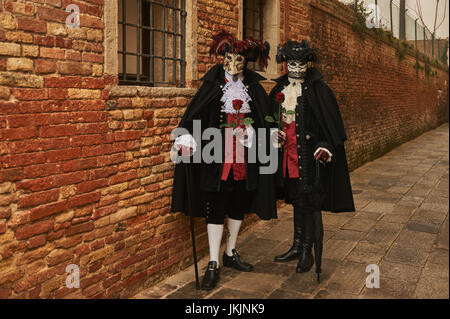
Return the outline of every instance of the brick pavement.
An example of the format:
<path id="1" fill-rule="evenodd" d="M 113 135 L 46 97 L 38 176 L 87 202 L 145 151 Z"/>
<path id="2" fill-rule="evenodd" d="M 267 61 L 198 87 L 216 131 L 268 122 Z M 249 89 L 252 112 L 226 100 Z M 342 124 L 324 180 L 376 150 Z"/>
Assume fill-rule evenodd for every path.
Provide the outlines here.
<path id="1" fill-rule="evenodd" d="M 241 235 L 238 248 L 245 260 L 253 264 L 255 269 L 249 274 L 222 267 L 218 287 L 212 291 L 195 291 L 193 266 L 138 294 L 133 298 L 238 298 L 449 298 L 449 173 L 449 128 L 448 123 L 400 146 L 375 161 L 368 163 L 350 173 L 357 211 L 353 213 L 323 213 L 325 234 L 324 239 L 323 270 L 320 285 L 316 282 L 314 268 L 307 274 L 295 274 L 296 261 L 285 263 L 275 263 L 272 258 L 288 249 L 292 241 L 292 207 L 288 206 L 281 209 L 277 220 L 259 222 Z M 367 288 L 365 283 L 367 275 L 366 266 L 370 264 L 377 264 L 380 268 L 380 288 Z M 202 277 L 208 260 L 204 257 L 199 263 L 199 272 Z"/>

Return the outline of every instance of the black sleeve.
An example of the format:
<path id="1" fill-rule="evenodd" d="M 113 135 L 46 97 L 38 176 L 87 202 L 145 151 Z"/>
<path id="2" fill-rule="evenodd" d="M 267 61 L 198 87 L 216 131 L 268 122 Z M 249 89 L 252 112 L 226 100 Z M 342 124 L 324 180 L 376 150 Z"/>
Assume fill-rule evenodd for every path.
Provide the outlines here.
<path id="1" fill-rule="evenodd" d="M 324 148 L 328 150 L 333 154 L 334 152 L 332 145 L 328 143 L 325 135 L 322 129 L 313 113 L 311 109 L 307 109 L 308 114 L 306 116 L 306 139 L 309 140 L 310 144 L 313 148 L 313 153 L 320 147 Z"/>
<path id="2" fill-rule="evenodd" d="M 204 116 L 205 107 L 204 106 L 209 104 L 213 99 L 213 94 L 212 94 L 215 90 L 211 82 L 204 82 L 198 90 L 187 107 L 178 127 L 187 129 L 192 135 L 193 125 L 193 120 L 202 120 Z"/>

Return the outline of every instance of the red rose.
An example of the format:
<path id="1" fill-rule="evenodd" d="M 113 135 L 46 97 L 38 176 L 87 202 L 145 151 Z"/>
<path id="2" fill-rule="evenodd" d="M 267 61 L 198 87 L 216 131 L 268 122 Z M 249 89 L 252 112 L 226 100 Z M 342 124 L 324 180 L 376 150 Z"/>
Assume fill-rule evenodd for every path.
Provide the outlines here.
<path id="1" fill-rule="evenodd" d="M 236 111 L 240 110 L 243 104 L 243 101 L 238 99 L 234 99 L 236 100 L 233 100 L 233 107 Z"/>
<path id="2" fill-rule="evenodd" d="M 277 93 L 275 98 L 278 103 L 282 103 L 285 99 L 285 98 L 284 94 L 280 92 L 281 93 Z"/>

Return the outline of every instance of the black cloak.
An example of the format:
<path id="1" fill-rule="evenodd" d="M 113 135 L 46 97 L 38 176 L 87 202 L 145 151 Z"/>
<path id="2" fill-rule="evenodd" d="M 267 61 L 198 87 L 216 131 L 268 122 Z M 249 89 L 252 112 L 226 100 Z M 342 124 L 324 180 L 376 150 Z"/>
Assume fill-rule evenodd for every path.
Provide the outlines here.
<path id="1" fill-rule="evenodd" d="M 316 68 L 312 67 L 308 69 L 304 84 L 304 89 L 303 93 L 306 99 L 307 113 L 313 116 L 313 121 L 307 121 L 307 123 L 314 123 L 320 125 L 320 129 L 312 127 L 306 129 L 313 132 L 320 131 L 321 138 L 312 150 L 313 153 L 318 146 L 326 147 L 333 153 L 332 161 L 325 166 L 320 168 L 321 188 L 323 188 L 324 194 L 322 198 L 322 210 L 334 212 L 351 212 L 355 211 L 353 198 L 344 144 L 347 139 L 341 115 L 335 95 L 325 82 L 322 80 L 322 76 Z M 272 90 L 270 94 L 272 101 L 276 94 L 289 84 L 288 74 L 286 74 L 275 80 L 277 84 Z M 275 101 L 273 104 L 273 110 L 279 106 Z M 311 184 L 318 182 L 312 177 Z M 314 175 L 316 170 L 313 166 Z M 276 175 L 280 176 L 279 171 Z M 302 143 L 305 142 L 302 138 Z"/>
<path id="2" fill-rule="evenodd" d="M 222 163 L 204 163 L 202 158 L 202 163 L 179 163 L 175 165 L 175 169 L 172 196 L 171 212 L 183 212 L 189 216 L 187 188 L 186 190 L 186 169 L 189 170 L 190 182 L 190 191 L 192 198 L 193 217 L 205 217 L 200 205 L 201 190 L 210 191 L 220 191 L 220 179 L 222 171 Z M 220 100 L 223 95 L 222 89 L 225 84 L 225 72 L 222 64 L 215 64 L 205 75 L 202 79 L 203 83 L 189 104 L 180 122 L 179 127 L 187 129 L 192 135 L 193 127 L 193 120 L 201 120 L 202 131 L 209 127 L 219 128 L 223 121 L 223 117 L 220 112 L 222 103 Z M 259 174 L 259 167 L 263 165 L 258 159 L 256 163 L 246 163 L 247 176 L 246 181 L 248 191 L 255 191 L 249 213 L 257 213 L 262 220 L 277 218 L 275 190 L 273 186 L 273 175 Z M 251 100 L 249 104 L 251 111 L 250 116 L 255 121 L 252 125 L 256 132 L 260 128 L 269 129 L 264 117 L 269 114 L 271 108 L 270 101 L 264 89 L 258 82 L 266 79 L 255 72 L 245 68 L 243 72 L 244 76 L 243 83 L 247 88 Z M 252 147 L 257 147 L 261 143 L 255 139 Z M 208 141 L 201 141 L 203 147 Z M 268 146 L 268 129 L 266 139 Z"/>

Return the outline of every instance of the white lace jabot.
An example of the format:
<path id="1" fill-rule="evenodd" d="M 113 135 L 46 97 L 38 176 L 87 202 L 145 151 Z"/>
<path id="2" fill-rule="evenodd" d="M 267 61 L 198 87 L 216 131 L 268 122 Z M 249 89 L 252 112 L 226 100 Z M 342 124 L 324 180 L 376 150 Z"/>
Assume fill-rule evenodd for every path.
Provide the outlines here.
<path id="1" fill-rule="evenodd" d="M 290 84 L 281 91 L 284 95 L 284 101 L 281 105 L 288 111 L 293 111 L 295 112 L 297 103 L 297 97 L 302 96 L 302 84 L 305 79 L 297 79 L 288 77 Z M 295 121 L 295 113 L 294 114 L 283 114 L 283 117 L 286 123 L 289 124 Z"/>
<path id="2" fill-rule="evenodd" d="M 226 72 L 225 71 L 225 76 L 228 81 L 223 88 L 224 93 L 221 100 L 224 104 L 221 111 L 227 113 L 231 113 L 233 114 L 237 112 L 233 107 L 233 100 L 237 99 L 243 101 L 243 105 L 239 111 L 239 113 L 251 113 L 250 107 L 248 103 L 251 99 L 245 86 L 242 82 L 243 76 L 241 75 L 235 83 L 233 80 L 233 76 Z"/>

